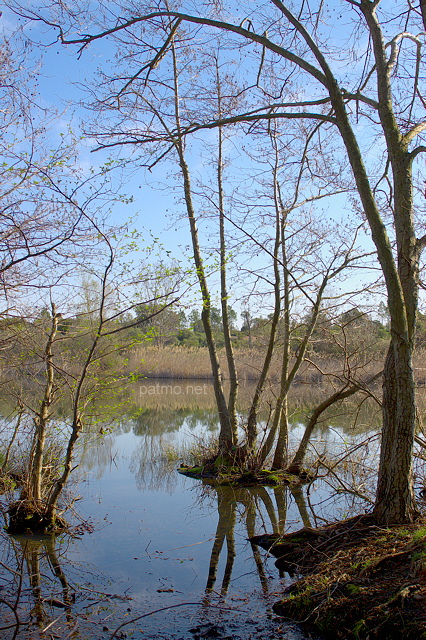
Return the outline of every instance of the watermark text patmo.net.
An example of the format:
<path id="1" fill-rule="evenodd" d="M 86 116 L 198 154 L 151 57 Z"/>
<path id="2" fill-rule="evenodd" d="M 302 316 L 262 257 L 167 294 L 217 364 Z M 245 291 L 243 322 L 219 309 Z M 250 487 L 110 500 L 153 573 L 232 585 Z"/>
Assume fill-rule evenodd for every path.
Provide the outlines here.
<path id="1" fill-rule="evenodd" d="M 186 385 L 172 384 L 158 384 L 144 385 L 139 388 L 139 393 L 141 396 L 150 395 L 207 395 L 208 391 L 208 386 L 205 384 L 190 384 Z"/>

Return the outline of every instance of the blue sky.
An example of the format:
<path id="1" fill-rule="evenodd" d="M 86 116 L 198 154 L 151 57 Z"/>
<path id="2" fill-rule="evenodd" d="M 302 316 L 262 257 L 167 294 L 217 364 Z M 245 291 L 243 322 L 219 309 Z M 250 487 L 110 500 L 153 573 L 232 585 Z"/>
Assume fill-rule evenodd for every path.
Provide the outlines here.
<path id="1" fill-rule="evenodd" d="M 174 257 L 185 262 L 190 242 L 187 222 L 183 216 L 182 191 L 171 175 L 176 169 L 172 164 L 165 162 L 158 165 L 150 172 L 142 168 L 132 169 L 122 187 L 122 193 L 133 198 L 133 202 L 127 205 L 115 204 L 112 213 L 112 221 L 119 223 L 131 218 L 135 226 L 146 236 L 149 243 L 152 236 L 159 239 L 166 251 L 171 251 Z M 80 121 L 87 119 L 88 113 L 75 102 L 84 98 L 79 83 L 91 82 L 98 67 L 109 66 L 108 58 L 115 53 L 108 48 L 108 41 L 99 41 L 87 48 L 79 59 L 76 46 L 65 47 L 55 42 L 53 36 L 46 33 L 39 24 L 25 25 L 25 29 L 31 39 L 49 44 L 43 50 L 42 74 L 39 84 L 39 101 L 47 106 L 56 108 L 59 114 L 50 133 L 53 145 L 72 127 L 75 132 L 79 131 Z M 108 154 L 103 151 L 93 153 L 94 141 L 87 139 L 81 141 L 78 163 L 87 172 L 91 166 L 98 166 L 107 160 Z M 324 211 L 324 216 L 331 217 L 339 225 L 340 219 L 351 215 L 347 200 L 343 195 L 333 199 L 328 206 L 326 202 L 320 205 Z M 190 162 L 202 178 L 211 171 L 199 156 L 189 155 Z M 17 25 L 16 18 L 6 11 L 0 19 L 6 31 L 11 30 Z M 247 143 L 241 134 L 228 149 L 229 156 L 237 157 L 238 146 Z M 211 245 L 211 224 L 207 224 L 201 241 L 207 246 Z M 354 288 L 359 275 L 353 281 L 349 278 L 348 287 Z M 366 247 L 370 244 L 366 236 L 363 242 Z M 245 170 L 250 171 L 251 167 L 246 161 Z M 253 266 L 260 263 L 253 258 Z M 244 171 L 244 166 L 239 166 L 239 172 Z"/>

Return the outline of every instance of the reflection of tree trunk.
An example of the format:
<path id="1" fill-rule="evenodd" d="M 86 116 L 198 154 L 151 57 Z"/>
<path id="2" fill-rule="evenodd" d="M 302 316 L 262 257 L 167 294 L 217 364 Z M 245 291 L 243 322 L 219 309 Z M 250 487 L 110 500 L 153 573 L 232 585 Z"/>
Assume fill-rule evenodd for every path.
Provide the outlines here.
<path id="1" fill-rule="evenodd" d="M 226 593 L 228 589 L 235 557 L 235 546 L 234 531 L 236 520 L 236 503 L 235 499 L 230 500 L 225 492 L 219 490 L 217 493 L 218 499 L 218 524 L 210 561 L 206 591 L 211 591 L 215 585 L 220 554 L 226 536 L 227 546 L 227 560 L 221 590 L 222 594 Z"/>
<path id="2" fill-rule="evenodd" d="M 62 601 L 67 607 L 67 619 L 69 622 L 72 618 L 70 611 L 70 607 L 72 603 L 72 599 L 67 579 L 60 565 L 54 545 L 55 538 L 49 537 L 44 546 L 53 572 L 60 582 L 62 586 Z"/>
<path id="3" fill-rule="evenodd" d="M 286 491 L 286 487 L 282 486 L 274 488 L 274 494 L 277 506 L 277 512 L 276 512 L 271 498 L 267 490 L 263 487 L 256 487 L 250 491 L 250 498 L 257 496 L 263 503 L 267 512 L 273 532 L 277 534 L 282 533 L 285 524 L 287 507 Z M 263 591 L 268 593 L 268 584 L 262 558 L 257 546 L 252 545 L 253 553 Z M 247 512 L 247 518 L 246 522 L 248 537 L 252 539 L 255 535 L 255 521 L 258 508 L 254 500 L 251 499 Z"/>
<path id="4" fill-rule="evenodd" d="M 27 548 L 22 551 L 26 555 L 29 580 L 34 600 L 34 606 L 31 611 L 31 615 L 33 615 L 38 625 L 42 626 L 46 618 L 46 614 L 43 605 L 41 586 L 40 557 L 38 548 L 30 549 Z"/>
<path id="5" fill-rule="evenodd" d="M 261 585 L 263 591 L 266 595 L 268 592 L 268 582 L 261 554 L 258 547 L 252 544 L 253 557 L 255 562 Z M 246 510 L 246 526 L 248 538 L 254 537 L 255 533 L 256 510 L 256 506 L 253 500 L 251 500 Z"/>
<path id="6" fill-rule="evenodd" d="M 22 563 L 26 562 L 30 585 L 34 601 L 34 605 L 30 613 L 34 618 L 39 626 L 44 625 L 49 617 L 46 613 L 44 606 L 45 602 L 53 604 L 62 608 L 65 604 L 68 622 L 72 621 L 71 609 L 72 599 L 68 582 L 64 572 L 60 565 L 55 547 L 55 537 L 47 537 L 42 540 L 28 541 L 23 544 L 21 548 L 16 547 L 17 554 L 21 553 L 23 558 Z M 41 559 L 44 553 L 54 575 L 59 581 L 62 587 L 62 601 L 56 598 L 51 596 L 47 598 L 43 597 L 42 588 L 42 576 L 46 583 L 49 579 L 41 569 Z M 52 595 L 56 591 L 57 583 L 51 580 L 48 584 L 49 589 Z"/>
<path id="7" fill-rule="evenodd" d="M 253 495 L 258 496 L 263 503 L 267 512 L 273 532 L 276 533 L 278 532 L 278 522 L 273 502 L 268 492 L 265 488 L 266 487 L 258 486 L 253 488 Z"/>
<path id="8" fill-rule="evenodd" d="M 222 549 L 225 536 L 225 533 L 220 532 L 221 524 L 222 523 L 218 523 L 214 544 L 212 550 L 210 562 L 209 567 L 208 578 L 206 587 L 206 591 L 211 591 L 213 588 L 216 581 L 217 574 L 217 570 L 220 554 Z"/>
<path id="9" fill-rule="evenodd" d="M 221 595 L 226 594 L 229 587 L 235 555 L 235 543 L 234 532 L 236 521 L 236 507 L 237 503 L 244 505 L 247 535 L 249 539 L 256 536 L 256 522 L 261 513 L 261 506 L 266 511 L 269 521 L 262 516 L 261 527 L 264 531 L 272 527 L 273 533 L 282 533 L 286 519 L 287 493 L 287 487 L 274 487 L 274 494 L 277 510 L 275 507 L 270 494 L 265 487 L 258 486 L 254 488 L 241 488 L 233 490 L 217 487 L 218 511 L 218 523 L 209 566 L 206 592 L 212 592 L 217 578 L 217 571 L 221 552 L 226 538 L 227 546 L 227 559 L 221 589 Z M 268 582 L 262 557 L 257 546 L 252 545 L 253 555 L 263 592 L 268 593 Z"/>
<path id="10" fill-rule="evenodd" d="M 290 490 L 293 496 L 301 517 L 304 527 L 312 527 L 309 516 L 305 499 L 302 488 L 299 484 L 294 486 L 290 486 Z"/>
<path id="11" fill-rule="evenodd" d="M 226 594 L 228 590 L 230 582 L 235 556 L 236 555 L 235 548 L 234 528 L 235 524 L 235 511 L 234 513 L 234 519 L 232 524 L 226 537 L 227 543 L 227 558 L 222 585 L 221 591 L 222 595 Z"/>
<path id="12" fill-rule="evenodd" d="M 277 533 L 282 534 L 284 531 L 287 514 L 287 486 L 278 486 L 273 489 L 275 500 L 277 507 L 278 520 L 277 529 Z"/>

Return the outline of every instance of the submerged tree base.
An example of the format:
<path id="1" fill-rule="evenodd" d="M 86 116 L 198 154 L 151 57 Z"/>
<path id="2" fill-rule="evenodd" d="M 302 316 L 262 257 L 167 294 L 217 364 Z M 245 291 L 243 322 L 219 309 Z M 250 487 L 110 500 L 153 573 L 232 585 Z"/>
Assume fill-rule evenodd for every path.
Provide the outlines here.
<path id="1" fill-rule="evenodd" d="M 67 529 L 68 525 L 64 519 L 57 515 L 53 516 L 47 513 L 45 508 L 31 500 L 19 500 L 11 504 L 7 512 L 9 517 L 9 523 L 6 531 L 10 534 L 46 534 L 51 535 L 59 533 Z"/>
<path id="2" fill-rule="evenodd" d="M 293 475 L 284 470 L 269 470 L 265 469 L 255 470 L 249 470 L 231 466 L 222 466 L 216 465 L 192 466 L 182 465 L 178 470 L 179 473 L 197 479 L 202 479 L 212 484 L 223 486 L 254 486 L 258 485 L 267 486 L 297 485 L 311 481 L 313 477 L 306 470 L 297 475 Z"/>
<path id="3" fill-rule="evenodd" d="M 275 535 L 252 537 L 251 542 L 269 550 L 277 558 L 276 565 L 279 569 L 289 572 L 291 576 L 300 575 L 305 576 L 285 590 L 285 597 L 274 605 L 274 611 L 281 616 L 304 623 L 327 637 L 347 639 L 372 639 L 388 638 L 406 640 L 426 638 L 426 523 L 384 528 L 376 525 L 372 516 L 364 515 L 317 529 L 305 528 L 297 532 L 279 537 Z"/>

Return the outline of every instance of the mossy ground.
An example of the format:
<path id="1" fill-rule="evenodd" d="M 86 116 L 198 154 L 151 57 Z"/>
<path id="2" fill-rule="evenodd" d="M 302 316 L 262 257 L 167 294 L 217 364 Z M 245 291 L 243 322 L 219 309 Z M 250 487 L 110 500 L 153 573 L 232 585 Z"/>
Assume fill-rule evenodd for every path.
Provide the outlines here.
<path id="1" fill-rule="evenodd" d="M 178 470 L 181 474 L 198 479 L 202 479 L 210 484 L 225 486 L 254 486 L 258 485 L 269 486 L 277 486 L 295 484 L 299 484 L 307 481 L 307 475 L 302 474 L 298 476 L 290 474 L 285 471 L 273 471 L 265 469 L 255 470 L 245 470 L 238 467 L 214 465 L 192 466 L 181 465 Z"/>
<path id="2" fill-rule="evenodd" d="M 50 535 L 57 534 L 67 529 L 68 525 L 64 519 L 58 515 L 52 516 L 48 515 L 47 511 L 44 507 L 30 500 L 18 500 L 10 505 L 7 511 L 9 523 L 7 529 L 8 534 L 25 534 Z"/>
<path id="3" fill-rule="evenodd" d="M 284 617 L 302 622 L 326 637 L 348 639 L 369 639 L 416 640 L 426 637 L 426 527 L 424 522 L 409 526 L 396 526 L 387 528 L 376 526 L 371 516 L 361 516 L 316 530 L 306 529 L 280 537 L 262 536 L 253 538 L 252 542 L 270 550 L 277 559 L 276 563 L 279 568 L 303 577 L 286 590 L 283 599 L 274 606 L 275 613 Z"/>

